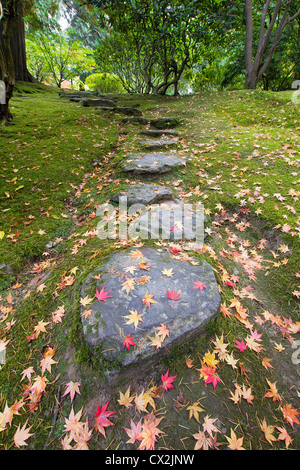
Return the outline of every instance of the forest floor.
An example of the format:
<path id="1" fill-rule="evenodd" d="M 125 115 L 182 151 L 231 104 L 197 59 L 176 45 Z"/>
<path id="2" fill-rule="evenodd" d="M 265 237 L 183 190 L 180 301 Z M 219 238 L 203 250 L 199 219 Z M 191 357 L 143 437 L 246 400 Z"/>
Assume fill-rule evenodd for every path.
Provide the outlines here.
<path id="1" fill-rule="evenodd" d="M 81 283 L 113 254 L 126 248 L 117 240 L 100 240 L 92 233 L 98 222 L 96 211 L 99 204 L 108 201 L 112 193 L 130 182 L 119 164 L 130 152 L 139 151 L 139 126 L 123 122 L 124 115 L 87 108 L 59 97 L 57 91 L 43 86 L 19 84 L 12 102 L 13 122 L 0 130 L 0 352 L 2 364 L 0 372 L 0 449 L 54 450 L 74 448 L 105 450 L 148 448 L 171 450 L 216 449 L 300 449 L 300 409 L 299 380 L 300 365 L 299 259 L 300 133 L 299 106 L 292 102 L 292 92 L 276 93 L 244 90 L 200 93 L 181 97 L 119 96 L 120 104 L 138 106 L 146 117 L 177 116 L 181 118 L 178 152 L 184 156 L 193 156 L 185 167 L 160 176 L 154 182 L 171 187 L 176 197 L 190 203 L 201 202 L 211 222 L 206 230 L 208 236 L 201 251 L 190 252 L 180 243 L 172 245 L 186 255 L 208 261 L 214 269 L 222 300 L 219 314 L 200 337 L 172 352 L 149 369 L 128 371 L 112 384 L 106 381 L 98 351 L 91 350 L 83 340 L 80 307 L 84 301 L 80 296 Z M 154 244 L 150 241 L 132 241 L 126 244 L 134 250 Z M 168 372 L 173 379 L 165 391 L 160 377 Z M 94 428 L 96 410 L 102 418 Z M 162 242 L 158 244 L 162 250 L 171 244 Z"/>

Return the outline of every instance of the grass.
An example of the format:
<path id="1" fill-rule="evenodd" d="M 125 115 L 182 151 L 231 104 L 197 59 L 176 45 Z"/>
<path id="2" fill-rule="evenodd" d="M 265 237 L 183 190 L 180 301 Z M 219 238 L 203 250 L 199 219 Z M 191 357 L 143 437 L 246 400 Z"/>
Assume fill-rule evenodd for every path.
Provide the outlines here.
<path id="1" fill-rule="evenodd" d="M 118 404 L 119 392 L 131 385 L 131 393 L 155 388 L 155 409 L 147 408 L 163 419 L 159 426 L 165 434 L 158 440 L 160 449 L 193 449 L 196 442 L 194 435 L 202 429 L 205 415 L 214 418 L 219 431 L 217 438 L 220 448 L 226 448 L 232 428 L 247 449 L 286 448 L 287 440 L 269 440 L 261 427 L 264 417 L 274 436 L 278 437 L 278 427 L 285 428 L 293 440 L 291 448 L 299 448 L 299 424 L 285 418 L 282 411 L 286 404 L 299 411 L 299 372 L 297 364 L 292 362 L 292 341 L 299 336 L 299 311 L 298 304 L 299 280 L 299 110 L 291 101 L 291 92 L 275 93 L 239 91 L 207 93 L 178 97 L 149 97 L 121 95 L 120 102 L 125 105 L 137 104 L 147 118 L 173 114 L 182 118 L 179 152 L 193 157 L 184 169 L 159 177 L 156 182 L 171 186 L 177 197 L 189 203 L 201 201 L 211 221 L 207 244 L 202 251 L 188 254 L 207 260 L 215 270 L 224 309 L 201 337 L 173 351 L 168 358 L 159 362 L 144 374 L 140 371 L 120 373 L 119 379 L 112 387 L 107 384 L 103 371 L 108 366 L 100 354 L 86 345 L 82 333 L 80 314 L 80 285 L 87 275 L 97 270 L 111 254 L 123 248 L 118 241 L 100 240 L 92 234 L 97 222 L 95 215 L 97 205 L 108 200 L 112 192 L 128 183 L 128 177 L 121 172 L 120 163 L 127 154 L 139 150 L 139 126 L 122 123 L 122 115 L 103 113 L 63 100 L 52 88 L 19 83 L 13 102 L 14 122 L 0 130 L 1 166 L 0 210 L 1 214 L 0 267 L 0 296 L 2 337 L 6 342 L 6 362 L 0 371 L 0 430 L 2 411 L 22 399 L 28 380 L 21 377 L 24 370 L 33 367 L 36 375 L 40 374 L 40 362 L 47 348 L 55 348 L 54 363 L 44 374 L 48 381 L 40 400 L 30 413 L 28 401 L 0 435 L 1 449 L 15 448 L 13 436 L 17 426 L 27 420 L 34 435 L 27 441 L 31 449 L 61 449 L 65 423 L 73 406 L 76 412 L 83 408 L 91 429 L 96 408 L 110 400 L 110 409 L 117 410 L 112 427 L 106 430 L 107 439 L 94 432 L 88 446 L 93 449 L 131 448 L 123 428 L 130 426 L 130 417 L 137 422 L 141 416 L 132 408 L 126 409 Z M 199 372 L 206 354 L 217 356 L 216 345 L 221 338 L 238 363 L 236 368 L 219 358 L 217 371 L 221 380 L 216 387 L 205 383 Z M 236 349 L 235 339 L 245 341 L 253 329 L 262 335 L 262 351 L 248 348 L 242 353 Z M 167 369 L 176 377 L 175 390 L 164 393 L 157 385 Z M 235 404 L 231 399 L 235 384 L 251 389 L 253 401 L 242 398 Z M 81 382 L 80 392 L 72 403 L 63 393 L 68 381 Z M 268 381 L 276 384 L 282 401 L 267 399 Z M 203 408 L 198 421 L 190 415 L 187 407 L 196 402 Z M 60 307 L 65 308 L 61 323 L 54 323 L 52 314 Z M 262 358 L 268 358 L 272 367 L 264 365 Z M 225 280 L 234 280 L 235 287 L 228 286 Z M 187 357 L 193 361 L 193 367 L 187 368 Z M 242 308 L 239 312 L 236 306 L 237 299 Z M 50 241 L 55 246 L 45 247 Z"/>

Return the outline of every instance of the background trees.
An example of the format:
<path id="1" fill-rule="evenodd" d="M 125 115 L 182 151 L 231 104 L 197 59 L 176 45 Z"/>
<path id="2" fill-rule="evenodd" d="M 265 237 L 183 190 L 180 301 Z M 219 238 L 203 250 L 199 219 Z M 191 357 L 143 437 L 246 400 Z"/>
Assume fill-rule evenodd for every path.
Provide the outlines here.
<path id="1" fill-rule="evenodd" d="M 64 79 L 73 79 L 76 75 L 82 83 L 92 73 L 109 73 L 118 76 L 125 91 L 133 93 L 178 94 L 185 79 L 195 90 L 245 86 L 251 90 L 261 85 L 265 89 L 280 90 L 289 87 L 300 75 L 300 9 L 297 0 L 245 0 L 239 3 L 228 0 L 94 0 L 2 0 L 2 17 L 0 21 L 0 79 L 5 83 L 6 103 L 0 105 L 0 120 L 12 118 L 9 112 L 9 101 L 12 95 L 15 80 L 49 80 L 59 87 Z M 66 24 L 62 28 L 62 18 Z"/>
<path id="2" fill-rule="evenodd" d="M 109 2 L 97 0 L 90 2 L 103 8 L 107 18 L 107 26 L 109 33 L 96 50 L 97 65 L 105 71 L 117 74 L 129 91 L 166 94 L 172 88 L 174 95 L 178 94 L 179 82 L 186 70 L 193 67 L 205 52 L 204 45 L 209 43 L 215 34 L 214 28 L 216 24 L 218 6 L 221 1 L 209 1 L 203 2 L 193 1 L 163 0 L 159 2 L 155 0 L 143 0 L 124 2 L 116 0 Z M 131 57 L 125 60 L 126 54 Z"/>

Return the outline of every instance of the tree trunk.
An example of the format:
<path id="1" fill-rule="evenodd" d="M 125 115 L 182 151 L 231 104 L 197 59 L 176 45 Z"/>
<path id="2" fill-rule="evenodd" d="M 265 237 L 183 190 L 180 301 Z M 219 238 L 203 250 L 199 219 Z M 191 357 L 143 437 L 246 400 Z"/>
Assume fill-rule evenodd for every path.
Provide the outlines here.
<path id="1" fill-rule="evenodd" d="M 11 54 L 14 66 L 14 81 L 37 82 L 29 72 L 27 68 L 25 37 L 25 30 L 23 18 L 23 1 L 15 1 L 7 0 L 2 2 L 4 7 L 10 11 L 9 18 L 5 15 L 0 23 L 0 48 L 5 51 L 4 55 Z M 0 77 L 5 75 L 5 71 L 6 67 L 0 63 Z M 5 43 L 4 35 L 5 36 L 10 35 L 9 46 Z M 6 30 L 4 33 L 4 27 Z"/>
<path id="2" fill-rule="evenodd" d="M 9 102 L 12 96 L 15 83 L 14 65 L 10 43 L 12 35 L 13 27 L 15 23 L 16 15 L 16 9 L 17 5 L 12 1 L 7 0 L 3 5 L 4 9 L 4 15 L 1 20 L 0 41 L 0 67 L 1 73 L 0 77 L 5 87 L 5 96 L 3 96 L 0 102 L 0 122 L 6 122 L 11 120 L 12 116 L 9 110 Z"/>
<path id="3" fill-rule="evenodd" d="M 15 74 L 15 80 L 17 81 L 32 82 L 36 81 L 29 72 L 27 68 L 26 52 L 25 39 L 25 31 L 24 22 L 21 16 L 18 19 L 17 26 L 15 34 L 11 37 L 11 48 L 14 62 Z"/>

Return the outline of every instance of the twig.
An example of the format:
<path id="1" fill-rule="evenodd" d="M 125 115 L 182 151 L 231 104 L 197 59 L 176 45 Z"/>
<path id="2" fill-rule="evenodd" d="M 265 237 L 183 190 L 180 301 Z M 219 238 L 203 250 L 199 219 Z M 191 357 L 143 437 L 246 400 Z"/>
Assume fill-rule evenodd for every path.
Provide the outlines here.
<path id="1" fill-rule="evenodd" d="M 59 385 L 56 398 L 56 406 L 55 406 L 53 418 L 52 425 L 51 429 L 48 435 L 44 445 L 44 450 L 46 450 L 50 437 L 54 429 L 56 422 L 60 404 L 59 398 L 60 400 L 61 386 L 62 385 Z"/>

